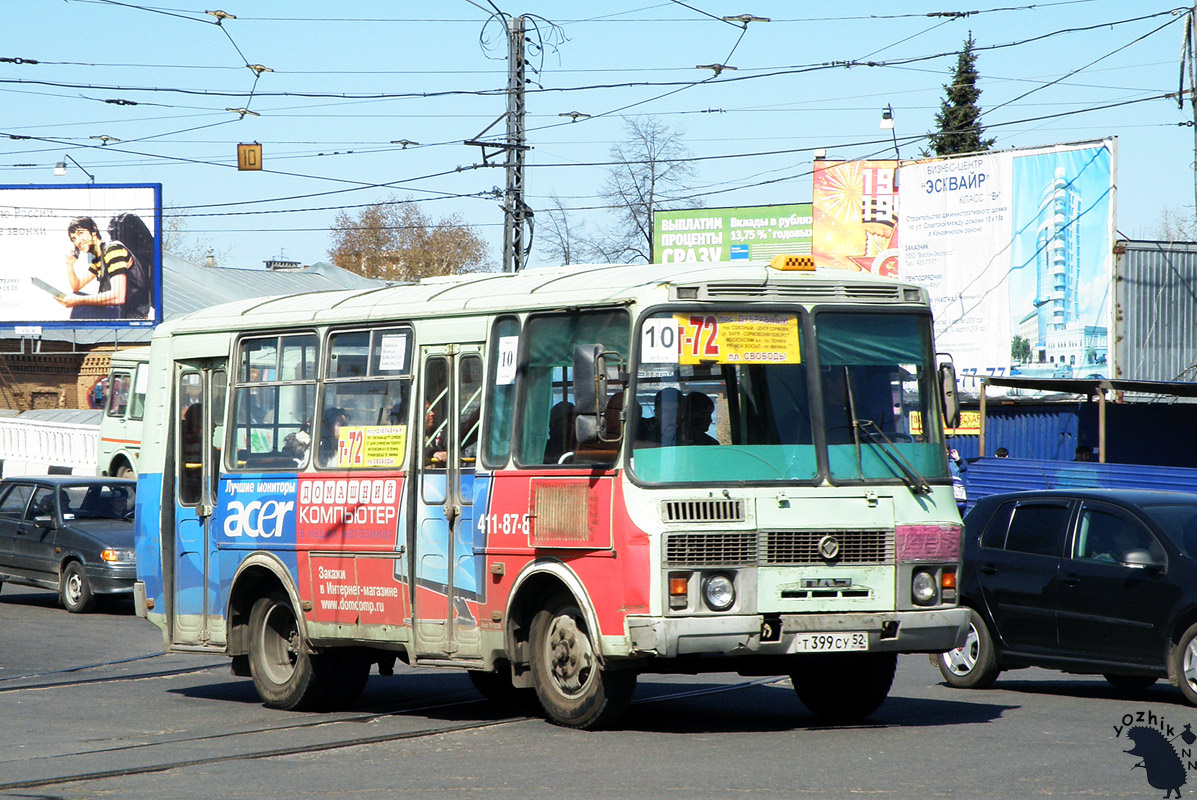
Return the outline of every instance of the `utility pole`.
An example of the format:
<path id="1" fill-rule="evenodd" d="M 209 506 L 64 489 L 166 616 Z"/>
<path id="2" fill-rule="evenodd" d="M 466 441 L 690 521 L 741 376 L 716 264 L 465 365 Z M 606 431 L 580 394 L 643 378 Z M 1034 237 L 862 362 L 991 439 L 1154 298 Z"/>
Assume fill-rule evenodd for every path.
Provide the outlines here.
<path id="1" fill-rule="evenodd" d="M 524 260 L 531 243 L 530 238 L 525 239 L 525 225 L 532 222 L 533 212 L 523 200 L 525 152 L 529 149 L 525 142 L 525 17 L 517 16 L 508 19 L 508 64 L 507 109 L 505 115 L 507 126 L 505 142 L 485 141 L 481 139 L 499 120 L 494 122 L 473 139 L 465 141 L 466 145 L 481 146 L 484 163 L 489 165 L 489 157 L 495 154 L 487 148 L 506 152 L 506 186 L 503 199 L 504 219 L 503 272 L 517 272 L 523 269 Z"/>
<path id="2" fill-rule="evenodd" d="M 531 217 L 531 211 L 523 200 L 525 150 L 524 126 L 525 120 L 525 60 L 524 56 L 525 20 L 524 16 L 516 16 L 509 20 L 509 41 L 506 188 L 505 196 L 504 271 L 515 272 L 522 270 L 526 251 L 524 231 L 525 221 Z"/>
<path id="3" fill-rule="evenodd" d="M 1194 140 L 1194 193 L 1195 199 L 1194 216 L 1197 220 L 1197 62 L 1197 19 L 1197 4 L 1189 11 L 1189 26 L 1186 32 L 1186 51 L 1183 57 L 1187 59 L 1189 71 L 1189 96 L 1190 106 L 1193 114 Z M 1180 99 L 1183 107 L 1183 92 Z M 1182 81 L 1183 79 L 1183 65 L 1182 67 Z"/>

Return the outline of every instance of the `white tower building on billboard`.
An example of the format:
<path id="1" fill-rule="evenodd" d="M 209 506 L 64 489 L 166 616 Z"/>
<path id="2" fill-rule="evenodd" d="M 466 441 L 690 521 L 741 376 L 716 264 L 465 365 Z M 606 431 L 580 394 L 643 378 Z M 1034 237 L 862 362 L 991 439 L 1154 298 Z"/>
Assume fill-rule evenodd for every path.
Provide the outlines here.
<path id="1" fill-rule="evenodd" d="M 1055 377 L 1080 377 L 1103 372 L 1106 361 L 1107 331 L 1104 326 L 1086 325 L 1081 316 L 1080 296 L 1081 292 L 1081 226 L 1082 200 L 1080 192 L 1069 179 L 1065 167 L 1057 167 L 1053 178 L 1044 188 L 1040 201 L 1036 242 L 1036 291 L 1033 316 L 1035 321 L 1031 360 L 1052 365 Z"/>

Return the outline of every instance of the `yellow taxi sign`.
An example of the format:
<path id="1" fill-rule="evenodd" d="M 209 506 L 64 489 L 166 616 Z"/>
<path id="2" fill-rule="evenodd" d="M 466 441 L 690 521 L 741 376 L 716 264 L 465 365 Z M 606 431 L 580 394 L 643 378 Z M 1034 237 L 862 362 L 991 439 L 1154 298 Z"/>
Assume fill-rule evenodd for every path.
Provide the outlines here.
<path id="1" fill-rule="evenodd" d="M 779 270 L 791 270 L 812 271 L 816 269 L 812 255 L 783 255 L 776 255 L 770 262 L 770 267 Z"/>

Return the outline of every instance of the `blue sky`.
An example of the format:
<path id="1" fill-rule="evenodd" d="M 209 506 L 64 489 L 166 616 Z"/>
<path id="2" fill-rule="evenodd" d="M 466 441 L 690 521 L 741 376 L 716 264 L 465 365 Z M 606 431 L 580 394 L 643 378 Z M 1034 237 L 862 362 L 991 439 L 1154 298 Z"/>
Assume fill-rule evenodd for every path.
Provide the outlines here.
<path id="1" fill-rule="evenodd" d="M 561 2 L 486 0 L 395 1 L 214 0 L 208 5 L 139 3 L 108 0 L 4 0 L 7 35 L 0 51 L 0 184 L 84 184 L 88 177 L 68 159 L 68 176 L 55 178 L 53 165 L 68 155 L 101 183 L 162 183 L 165 214 L 181 215 L 189 235 L 224 252 L 226 266 L 254 267 L 281 254 L 304 264 L 326 259 L 334 216 L 370 203 L 411 197 L 434 219 L 457 214 L 490 243 L 490 261 L 500 262 L 502 211 L 488 192 L 505 183 L 502 168 L 480 168 L 481 150 L 466 145 L 505 112 L 506 42 L 492 12 L 533 15 L 541 47 L 530 50 L 526 200 L 542 217 L 557 196 L 577 223 L 594 229 L 612 222 L 599 197 L 612 144 L 623 141 L 627 117 L 648 115 L 677 130 L 695 160 L 692 192 L 708 207 L 809 202 L 812 151 L 824 147 L 831 158 L 892 157 L 892 134 L 878 128 L 882 107 L 892 106 L 901 156 L 916 157 L 937 110 L 962 41 L 972 32 L 977 41 L 985 124 L 1001 149 L 1117 136 L 1117 227 L 1130 238 L 1153 238 L 1163 213 L 1193 214 L 1194 113 L 1161 96 L 1177 90 L 1186 17 L 1165 3 L 1098 0 L 957 6 L 928 2 L 784 2 L 756 0 Z M 236 144 L 259 141 L 264 149 L 263 172 L 236 172 Z M 742 26 L 718 19 L 746 13 L 772 19 Z M 218 8 L 237 17 L 220 21 L 204 11 Z M 531 265 L 546 259 L 534 239 Z M 592 116 L 573 122 L 559 115 L 574 111 Z M 735 66 L 716 76 L 707 63 Z M 266 66 L 259 77 L 246 64 Z"/>

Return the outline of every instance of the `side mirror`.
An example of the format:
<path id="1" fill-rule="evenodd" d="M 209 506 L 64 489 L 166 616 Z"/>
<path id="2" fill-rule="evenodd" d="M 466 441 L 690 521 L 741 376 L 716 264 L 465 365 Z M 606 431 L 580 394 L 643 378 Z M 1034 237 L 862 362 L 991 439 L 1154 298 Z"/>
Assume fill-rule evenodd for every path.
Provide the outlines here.
<path id="1" fill-rule="evenodd" d="M 600 398 L 605 399 L 607 391 L 607 378 L 603 362 L 604 353 L 600 344 L 587 344 L 575 346 L 573 367 L 575 412 L 580 415 L 596 415 L 601 412 Z"/>
<path id="2" fill-rule="evenodd" d="M 956 374 L 954 364 L 950 359 L 940 363 L 938 367 L 938 374 L 939 386 L 944 412 L 944 420 L 947 427 L 954 428 L 959 426 L 961 413 Z"/>
<path id="3" fill-rule="evenodd" d="M 33 518 L 34 525 L 39 528 L 47 529 L 51 529 L 55 527 L 53 515 L 38 515 Z"/>
<path id="4" fill-rule="evenodd" d="M 592 445 L 600 440 L 599 425 L 597 415 L 583 415 L 579 414 L 574 420 L 576 441 L 580 447 L 584 445 Z"/>
<path id="5" fill-rule="evenodd" d="M 1121 556 L 1121 564 L 1127 567 L 1139 569 L 1159 570 L 1164 567 L 1164 563 L 1156 559 L 1149 550 L 1143 549 L 1137 549 L 1128 551 Z"/>

